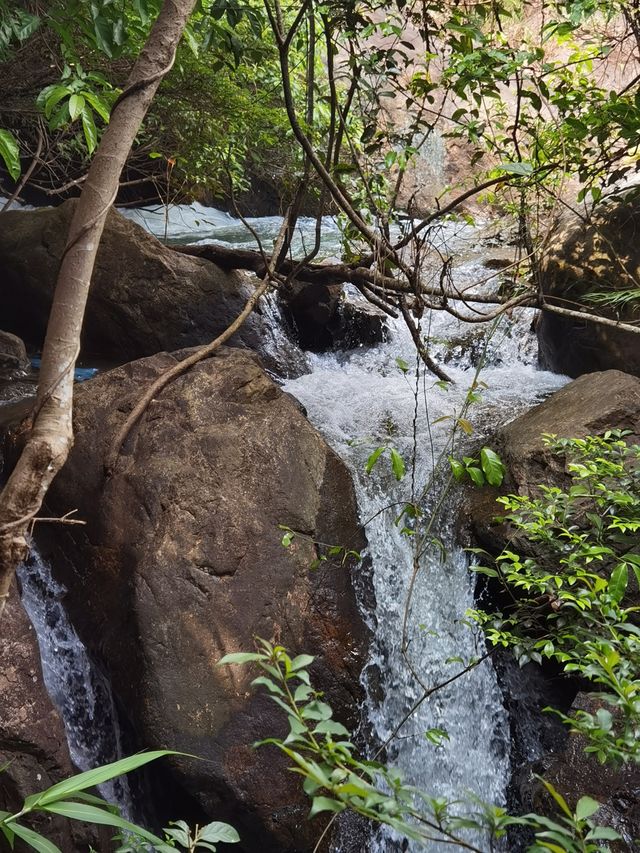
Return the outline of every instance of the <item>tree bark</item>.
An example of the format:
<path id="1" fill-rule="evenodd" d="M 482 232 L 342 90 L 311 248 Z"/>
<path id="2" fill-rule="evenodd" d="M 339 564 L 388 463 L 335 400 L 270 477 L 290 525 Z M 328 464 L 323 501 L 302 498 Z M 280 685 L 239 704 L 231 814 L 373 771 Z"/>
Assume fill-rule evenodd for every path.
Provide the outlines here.
<path id="1" fill-rule="evenodd" d="M 97 250 L 108 211 L 115 199 L 121 172 L 142 121 L 162 79 L 172 66 L 178 44 L 196 0 L 166 0 L 128 80 L 126 88 L 114 106 L 110 121 L 92 163 L 72 221 L 59 273 L 45 341 L 33 425 L 20 459 L 0 495 L 0 616 L 4 608 L 15 569 L 28 553 L 27 535 L 30 522 L 39 510 L 50 484 L 66 460 L 73 442 L 72 413 L 74 368 L 80 346 L 80 333 Z"/>

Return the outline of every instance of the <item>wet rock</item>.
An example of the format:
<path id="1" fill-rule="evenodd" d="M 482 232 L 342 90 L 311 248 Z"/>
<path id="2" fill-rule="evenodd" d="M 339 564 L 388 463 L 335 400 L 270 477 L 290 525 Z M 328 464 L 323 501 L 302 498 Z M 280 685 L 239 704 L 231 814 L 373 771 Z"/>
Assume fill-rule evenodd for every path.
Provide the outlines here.
<path id="1" fill-rule="evenodd" d="M 581 796 L 590 796 L 602 805 L 593 818 L 598 824 L 612 827 L 622 836 L 622 840 L 609 845 L 611 850 L 620 852 L 635 850 L 640 840 L 640 767 L 633 765 L 614 766 L 609 764 L 603 765 L 592 755 L 585 753 L 586 738 L 577 734 L 570 734 L 564 749 L 555 756 L 546 759 L 543 775 L 545 779 L 561 792 L 573 810 Z M 532 798 L 532 806 L 544 814 L 554 815 L 557 811 L 547 793 L 539 785 L 535 785 Z M 579 692 L 572 706 L 572 711 L 581 710 L 595 715 L 601 704 L 595 696 Z"/>
<path id="2" fill-rule="evenodd" d="M 42 790 L 76 773 L 69 755 L 63 724 L 49 697 L 44 685 L 36 635 L 21 604 L 14 584 L 0 624 L 0 766 L 9 762 L 0 774 L 0 809 L 14 813 L 20 809 L 25 797 Z M 50 815 L 40 814 L 27 823 L 59 847 L 63 853 L 71 853 L 97 846 L 97 839 L 80 824 Z"/>
<path id="3" fill-rule="evenodd" d="M 8 332 L 0 331 L 0 371 L 27 371 L 30 367 L 30 363 L 24 343 L 19 337 Z"/>
<path id="4" fill-rule="evenodd" d="M 499 493 L 534 494 L 538 483 L 563 487 L 569 483 L 564 460 L 556 455 L 544 443 L 542 435 L 552 433 L 562 437 L 582 437 L 589 434 L 598 434 L 613 428 L 630 430 L 630 441 L 640 441 L 640 379 L 619 371 L 610 370 L 580 377 L 555 393 L 547 400 L 505 426 L 491 438 L 490 444 L 500 455 L 507 468 L 507 476 L 501 489 L 468 490 L 466 516 L 470 520 L 474 535 L 484 547 L 493 553 L 499 553 L 512 538 L 512 531 L 494 521 L 501 509 L 495 500 Z"/>
<path id="5" fill-rule="evenodd" d="M 223 271 L 211 262 L 172 251 L 141 228 L 112 209 L 109 213 L 97 257 L 83 330 L 83 354 L 119 363 L 158 352 L 207 343 L 225 330 L 241 311 L 253 289 L 248 277 L 240 273 Z M 72 199 L 59 207 L 28 211 L 9 211 L 3 215 L 0 231 L 0 315 L 5 326 L 23 337 L 37 349 L 43 341 L 58 269 L 75 203 Z M 268 367 L 283 375 L 297 375 L 305 369 L 304 357 L 283 334 L 274 343 L 273 320 L 267 313 L 254 312 L 230 342 L 234 345 L 243 346 L 260 353 Z"/>
<path id="6" fill-rule="evenodd" d="M 640 196 L 637 191 L 632 195 L 601 204 L 593 213 L 587 223 L 579 219 L 569 220 L 555 235 L 542 261 L 541 272 L 544 292 L 558 304 L 578 310 L 582 304 L 597 309 L 605 316 L 628 322 L 636 322 L 640 316 L 640 300 L 617 302 L 615 307 L 597 306 L 588 298 L 591 293 L 605 294 L 614 297 L 624 291 L 637 290 L 640 282 Z M 640 376 L 640 337 L 634 333 L 594 323 L 586 319 L 570 318 L 542 311 L 537 327 L 541 364 L 546 368 L 575 377 L 582 374 L 614 368 Z"/>
<path id="7" fill-rule="evenodd" d="M 387 333 L 387 316 L 379 309 L 362 299 L 357 299 L 346 292 L 343 285 L 310 284 L 295 282 L 280 296 L 286 316 L 294 329 L 297 340 L 303 349 L 320 352 L 332 349 L 351 349 L 361 346 L 373 345 L 384 341 Z"/>
<path id="8" fill-rule="evenodd" d="M 57 574 L 68 588 L 69 610 L 77 630 L 110 675 L 114 691 L 143 747 L 167 746 L 203 757 L 205 761 L 173 759 L 171 790 L 186 792 L 197 805 L 199 820 L 226 819 L 238 828 L 246 850 L 310 851 L 318 837 L 318 826 L 307 821 L 308 805 L 297 776 L 285 771 L 286 762 L 274 748 L 252 749 L 255 740 L 286 731 L 284 715 L 263 693 L 249 687 L 255 672 L 251 667 L 217 668 L 215 663 L 227 652 L 252 649 L 255 636 L 276 639 L 294 653 L 305 651 L 316 655 L 312 678 L 346 724 L 356 723 L 361 692 L 359 679 L 369 636 L 356 607 L 351 575 L 361 569 L 328 560 L 319 571 L 308 569 L 318 552 L 314 540 L 363 548 L 352 483 L 345 466 L 308 423 L 292 400 L 270 381 L 252 356 L 230 348 L 194 367 L 155 398 L 128 444 L 111 479 L 104 480 L 103 461 L 115 432 L 148 383 L 185 353 L 164 354 L 129 364 L 86 382 L 76 390 L 76 444 L 50 495 L 54 511 L 74 506 L 88 522 L 87 528 L 60 531 L 55 557 Z M 281 524 L 301 533 L 284 549 Z M 185 816 L 169 812 L 164 820 Z"/>

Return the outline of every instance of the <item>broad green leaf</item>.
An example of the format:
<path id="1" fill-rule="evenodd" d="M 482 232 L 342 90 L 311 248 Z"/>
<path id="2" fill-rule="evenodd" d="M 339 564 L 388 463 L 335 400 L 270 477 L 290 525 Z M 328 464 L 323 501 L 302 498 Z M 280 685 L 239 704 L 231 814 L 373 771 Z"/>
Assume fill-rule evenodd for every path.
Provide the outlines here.
<path id="1" fill-rule="evenodd" d="M 215 821 L 204 826 L 198 834 L 198 839 L 213 843 L 217 842 L 232 843 L 236 843 L 240 841 L 240 837 L 237 831 L 230 825 L 226 823 Z"/>
<path id="2" fill-rule="evenodd" d="M 54 109 L 62 99 L 68 97 L 71 93 L 68 87 L 61 85 L 57 85 L 52 87 L 47 87 L 41 94 L 38 99 L 39 104 L 41 104 L 41 99 L 46 93 L 46 99 L 44 102 L 44 113 L 47 119 L 51 118 Z"/>
<path id="3" fill-rule="evenodd" d="M 84 98 L 97 114 L 102 118 L 105 123 L 108 123 L 110 118 L 110 109 L 107 103 L 100 97 L 95 92 L 85 91 L 83 93 Z"/>
<path id="4" fill-rule="evenodd" d="M 89 154 L 92 154 L 96 147 L 97 143 L 97 132 L 91 109 L 85 104 L 82 111 L 82 120 L 83 130 Z"/>
<path id="5" fill-rule="evenodd" d="M 611 575 L 608 586 L 608 591 L 616 603 L 620 602 L 624 596 L 627 587 L 628 579 L 628 573 L 627 564 L 622 562 L 614 569 Z"/>
<path id="6" fill-rule="evenodd" d="M 170 750 L 157 750 L 137 754 L 107 765 L 75 775 L 59 783 L 40 793 L 27 798 L 31 808 L 48 804 L 70 797 L 78 791 L 93 787 L 136 769 L 162 757 L 170 755 L 184 755 L 186 754 Z"/>
<path id="7" fill-rule="evenodd" d="M 0 129 L 0 155 L 12 179 L 16 182 L 19 177 L 21 172 L 21 166 L 19 152 L 19 147 L 15 136 L 9 131 L 4 129 Z"/>
<path id="8" fill-rule="evenodd" d="M 79 94 L 72 94 L 69 100 L 69 112 L 72 121 L 75 121 L 82 112 L 85 106 L 85 100 L 83 96 Z"/>
<path id="9" fill-rule="evenodd" d="M 406 374 L 409 370 L 409 364 L 405 360 L 400 357 L 396 357 L 396 364 L 401 371 Z"/>
<path id="10" fill-rule="evenodd" d="M 584 820 L 594 814 L 600 807 L 600 803 L 587 796 L 583 796 L 578 802 L 576 808 L 576 818 L 579 820 Z"/>
<path id="11" fill-rule="evenodd" d="M 11 823 L 10 827 L 14 834 L 29 844 L 38 853 L 62 853 L 56 845 L 33 830 L 15 823 Z"/>
<path id="12" fill-rule="evenodd" d="M 531 163 L 525 162 L 514 162 L 510 163 L 506 163 L 500 164 L 496 170 L 500 171 L 518 176 L 528 176 L 533 173 L 534 169 Z"/>
<path id="13" fill-rule="evenodd" d="M 456 480 L 460 481 L 464 479 L 465 473 L 465 467 L 462 463 L 451 456 L 449 456 L 448 459 L 453 475 Z"/>
<path id="14" fill-rule="evenodd" d="M 239 652 L 226 655 L 218 661 L 217 665 L 220 666 L 230 664 L 240 664 L 262 660 L 264 656 L 259 653 L 249 653 Z"/>
<path id="15" fill-rule="evenodd" d="M 487 447 L 483 447 L 480 452 L 480 461 L 481 467 L 486 477 L 488 483 L 493 486 L 500 486 L 504 478 L 505 470 L 503 463 L 497 454 L 491 449 Z"/>

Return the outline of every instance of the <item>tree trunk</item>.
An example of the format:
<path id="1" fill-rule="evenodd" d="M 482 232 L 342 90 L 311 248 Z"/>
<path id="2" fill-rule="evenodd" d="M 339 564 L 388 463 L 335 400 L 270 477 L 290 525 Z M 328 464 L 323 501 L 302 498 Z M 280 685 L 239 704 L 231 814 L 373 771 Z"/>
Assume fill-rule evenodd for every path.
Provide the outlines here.
<path id="1" fill-rule="evenodd" d="M 97 250 L 108 211 L 116 197 L 120 175 L 142 121 L 162 79 L 172 66 L 178 43 L 196 0 L 166 0 L 132 71 L 126 87 L 113 109 L 111 119 L 96 153 L 74 215 L 60 269 L 45 341 L 33 425 L 22 454 L 0 496 L 0 616 L 4 608 L 15 569 L 28 553 L 27 532 L 31 521 L 40 508 L 49 485 L 65 462 L 73 442 L 72 409 L 74 367 L 79 352 L 82 323 Z"/>

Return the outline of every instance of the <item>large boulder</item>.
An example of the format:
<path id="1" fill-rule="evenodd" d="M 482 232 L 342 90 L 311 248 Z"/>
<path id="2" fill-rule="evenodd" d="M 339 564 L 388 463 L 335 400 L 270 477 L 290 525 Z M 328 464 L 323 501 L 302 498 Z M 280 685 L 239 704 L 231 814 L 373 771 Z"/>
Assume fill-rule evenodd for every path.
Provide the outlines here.
<path id="1" fill-rule="evenodd" d="M 491 446 L 499 453 L 507 469 L 507 476 L 499 493 L 530 495 L 535 492 L 537 483 L 564 487 L 569 484 L 569 476 L 565 469 L 565 461 L 544 444 L 543 434 L 555 434 L 562 438 L 578 438 L 615 428 L 630 430 L 630 440 L 640 442 L 640 379 L 620 371 L 612 370 L 582 376 L 556 392 L 543 403 L 531 409 L 498 431 L 491 439 Z M 466 517 L 470 520 L 474 535 L 485 548 L 498 554 L 513 538 L 513 531 L 493 521 L 502 508 L 495 501 L 499 490 L 489 489 L 468 491 Z"/>
<path id="2" fill-rule="evenodd" d="M 311 570 L 320 542 L 363 548 L 353 489 L 346 467 L 302 415 L 299 406 L 267 377 L 253 356 L 227 348 L 175 381 L 153 401 L 126 446 L 114 474 L 106 480 L 102 468 L 114 434 L 149 382 L 185 355 L 164 353 L 123 366 L 83 384 L 76 390 L 75 446 L 50 495 L 53 511 L 77 508 L 88 526 L 53 532 L 60 547 L 52 550 L 58 574 L 67 587 L 70 616 L 82 638 L 103 664 L 142 747 L 171 747 L 206 759 L 172 761 L 172 790 L 189 794 L 200 819 L 226 819 L 240 830 L 245 850 L 310 851 L 320 833 L 306 818 L 308 810 L 298 777 L 285 771 L 286 763 L 274 748 L 252 749 L 254 740 L 286 731 L 282 710 L 249 684 L 256 673 L 250 667 L 216 668 L 216 663 L 225 653 L 253 649 L 254 637 L 274 638 L 294 653 L 305 651 L 316 656 L 312 678 L 346 724 L 356 724 L 361 691 L 358 681 L 369 636 L 357 609 L 351 575 L 359 568 L 338 559 Z M 282 524 L 298 532 L 289 548 L 282 547 Z M 176 806 L 164 819 L 181 817 Z"/>
<path id="3" fill-rule="evenodd" d="M 70 758 L 63 724 L 45 688 L 36 635 L 22 606 L 14 584 L 0 623 L 0 762 L 0 809 L 14 813 L 20 809 L 25 798 L 76 773 Z M 51 841 L 64 853 L 73 853 L 96 846 L 96 839 L 79 824 L 42 813 L 30 819 L 29 824 Z"/>
<path id="4" fill-rule="evenodd" d="M 640 287 L 640 195 L 637 191 L 626 198 L 611 200 L 599 206 L 587 220 L 575 218 L 565 223 L 554 236 L 542 260 L 541 271 L 543 291 L 552 303 L 578 310 L 583 306 L 594 309 L 613 319 L 636 323 L 640 317 L 640 300 L 620 301 L 621 291 L 637 291 Z M 611 326 L 594 323 L 585 318 L 569 317 L 542 311 L 537 328 L 541 364 L 546 368 L 575 377 L 591 372 L 617 368 L 640 376 L 640 335 Z M 618 297 L 614 306 L 596 305 L 589 297 L 595 293 Z"/>
<path id="5" fill-rule="evenodd" d="M 140 227 L 112 209 L 109 213 L 97 256 L 83 329 L 83 354 L 89 357 L 100 357 L 114 363 L 151 355 L 159 351 L 201 345 L 217 337 L 239 314 L 253 290 L 248 277 L 240 273 L 224 271 L 211 262 L 172 251 Z M 58 207 L 29 211 L 9 211 L 0 215 L 0 315 L 4 327 L 23 338 L 35 348 L 39 348 L 43 341 L 57 274 L 76 200 L 70 200 Z M 303 369 L 304 358 L 283 334 L 275 335 L 267 314 L 254 312 L 230 342 L 234 345 L 245 346 L 260 353 L 268 367 L 288 375 L 295 375 Z"/>
<path id="6" fill-rule="evenodd" d="M 19 337 L 8 332 L 0 331 L 0 371 L 26 371 L 30 369 L 30 361 L 28 357 L 24 343 Z"/>

